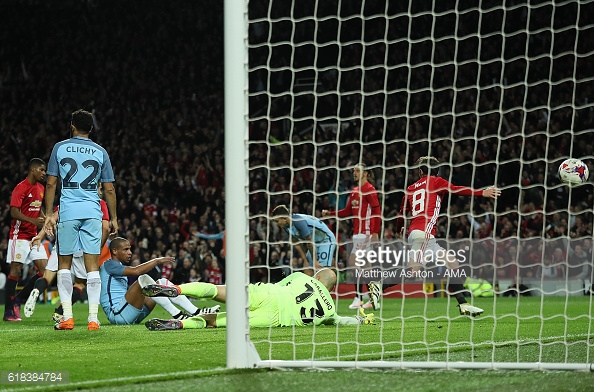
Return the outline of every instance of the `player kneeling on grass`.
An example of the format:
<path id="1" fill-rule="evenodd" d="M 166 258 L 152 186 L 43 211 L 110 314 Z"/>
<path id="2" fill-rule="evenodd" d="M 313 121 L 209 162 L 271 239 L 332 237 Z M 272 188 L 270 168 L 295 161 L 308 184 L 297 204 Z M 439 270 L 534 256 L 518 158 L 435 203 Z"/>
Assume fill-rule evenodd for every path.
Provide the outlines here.
<path id="1" fill-rule="evenodd" d="M 361 308 L 357 317 L 342 317 L 337 314 L 334 302 L 329 292 L 336 283 L 336 274 L 328 268 L 318 272 L 316 277 L 311 277 L 303 273 L 297 272 L 288 276 L 278 283 L 254 284 L 248 285 L 249 307 L 249 323 L 251 327 L 265 327 L 323 325 L 341 325 L 374 324 L 373 314 L 365 314 Z M 182 295 L 186 295 L 190 297 L 213 299 L 219 302 L 226 302 L 226 286 L 199 282 L 195 282 L 174 286 L 150 285 L 143 288 L 143 293 L 148 296 L 155 297 L 176 297 Z M 145 324 L 149 330 L 163 330 L 196 329 L 211 327 L 226 327 L 226 313 L 220 313 L 194 317 L 184 320 L 172 320 L 154 319 L 148 320 Z"/>
<path id="2" fill-rule="evenodd" d="M 175 298 L 148 298 L 144 296 L 141 287 L 148 285 L 155 285 L 156 283 L 147 273 L 157 265 L 175 261 L 172 257 L 157 258 L 134 267 L 129 266 L 132 254 L 129 241 L 120 237 L 111 240 L 110 247 L 111 258 L 100 267 L 101 282 L 102 280 L 100 302 L 106 315 L 111 324 L 139 324 L 153 309 L 157 303 L 161 306 L 176 319 L 180 319 L 218 312 L 220 305 L 210 308 L 200 309 L 193 305 L 186 296 L 179 296 Z M 167 279 L 159 279 L 159 283 L 165 288 L 173 284 Z M 128 276 L 139 276 L 138 280 L 128 287 Z M 182 312 L 176 305 L 180 306 L 183 310 Z"/>

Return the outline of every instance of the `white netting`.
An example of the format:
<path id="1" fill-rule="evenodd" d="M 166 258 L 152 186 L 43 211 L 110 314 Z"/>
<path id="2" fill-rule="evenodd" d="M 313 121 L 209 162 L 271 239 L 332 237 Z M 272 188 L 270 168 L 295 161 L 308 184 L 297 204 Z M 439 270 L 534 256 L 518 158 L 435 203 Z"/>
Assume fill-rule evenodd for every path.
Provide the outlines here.
<path id="1" fill-rule="evenodd" d="M 425 293 L 430 287 L 415 285 L 396 287 L 384 300 L 380 325 L 349 331 L 343 328 L 307 330 L 250 332 L 263 360 L 361 360 L 486 363 L 549 362 L 558 364 L 591 362 L 592 303 L 588 294 L 592 279 L 593 182 L 571 190 L 558 182 L 557 167 L 567 157 L 581 158 L 594 170 L 594 110 L 590 102 L 594 85 L 594 2 L 496 1 L 380 2 L 376 1 L 249 1 L 249 139 L 250 281 L 274 281 L 301 265 L 296 253 L 268 216 L 277 204 L 286 204 L 295 212 L 320 216 L 323 209 L 342 209 L 353 183 L 352 166 L 361 161 L 374 168 L 382 213 L 382 244 L 402 247 L 394 228 L 404 189 L 417 179 L 409 169 L 419 156 L 433 155 L 443 163 L 441 176 L 454 184 L 480 189 L 495 184 L 504 192 L 495 203 L 483 198 L 452 196 L 445 201 L 436 235 L 455 249 L 470 249 L 471 275 L 494 284 L 499 297 L 473 300 L 486 310 L 480 319 L 459 318 L 454 302 Z M 344 268 L 350 251 L 351 221 L 331 218 L 326 221 L 338 236 L 337 264 Z M 339 284 L 339 313 L 347 315 L 355 285 Z M 523 283 L 533 297 L 509 299 L 502 294 L 518 294 L 509 286 Z M 442 296 L 437 283 L 435 296 Z"/>

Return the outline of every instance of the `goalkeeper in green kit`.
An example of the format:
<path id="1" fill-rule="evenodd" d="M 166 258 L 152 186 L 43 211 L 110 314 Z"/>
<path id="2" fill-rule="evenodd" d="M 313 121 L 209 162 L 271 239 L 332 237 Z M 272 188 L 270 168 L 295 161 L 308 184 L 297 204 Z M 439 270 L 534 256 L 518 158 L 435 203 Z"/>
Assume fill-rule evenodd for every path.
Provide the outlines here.
<path id="1" fill-rule="evenodd" d="M 332 270 L 328 269 L 319 270 L 315 278 L 299 272 L 291 274 L 276 284 L 268 283 L 248 284 L 249 306 L 249 326 L 254 327 L 271 327 L 319 325 L 341 325 L 374 324 L 373 314 L 365 314 L 361 308 L 358 316 L 352 317 L 342 317 L 337 314 L 334 302 L 329 292 L 336 282 L 336 275 Z M 142 291 L 145 296 L 154 297 L 158 296 L 175 297 L 182 294 L 189 297 L 211 299 L 220 302 L 226 302 L 226 287 L 222 285 L 216 285 L 200 282 L 195 282 L 173 286 L 167 286 L 152 284 L 145 286 Z M 226 327 L 226 317 L 225 313 L 192 317 L 184 320 L 149 319 L 145 324 L 149 330 L 170 330 Z"/>

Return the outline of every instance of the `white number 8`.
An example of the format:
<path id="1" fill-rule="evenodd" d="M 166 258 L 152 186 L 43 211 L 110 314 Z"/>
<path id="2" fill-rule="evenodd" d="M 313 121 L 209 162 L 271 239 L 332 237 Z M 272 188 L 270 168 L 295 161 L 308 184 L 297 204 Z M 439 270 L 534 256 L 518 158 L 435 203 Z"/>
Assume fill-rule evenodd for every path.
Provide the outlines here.
<path id="1" fill-rule="evenodd" d="M 425 196 L 426 194 L 425 189 L 419 189 L 412 194 L 412 216 L 415 216 L 423 212 L 425 207 Z"/>

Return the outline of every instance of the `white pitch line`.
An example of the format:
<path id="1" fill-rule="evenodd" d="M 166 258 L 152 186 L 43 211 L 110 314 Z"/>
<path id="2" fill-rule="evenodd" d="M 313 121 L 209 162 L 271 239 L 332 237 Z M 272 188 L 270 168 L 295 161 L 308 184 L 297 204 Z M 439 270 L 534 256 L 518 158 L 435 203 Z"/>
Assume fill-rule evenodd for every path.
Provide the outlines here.
<path id="1" fill-rule="evenodd" d="M 590 334 L 570 334 L 572 335 L 556 336 L 548 336 L 540 339 L 534 338 L 528 338 L 510 341 L 490 342 L 483 342 L 474 344 L 470 344 L 463 342 L 450 344 L 450 347 L 466 347 L 470 348 L 487 347 L 493 345 L 519 343 L 534 343 L 542 340 L 547 341 L 562 341 L 568 338 L 589 338 Z M 387 351 L 372 353 L 350 354 L 344 355 L 340 355 L 340 360 L 347 358 L 377 357 L 377 356 L 401 354 L 413 354 L 419 352 L 425 352 L 430 351 L 433 349 L 441 349 L 449 347 L 441 342 L 438 342 L 438 345 L 432 344 L 422 348 L 398 350 L 394 351 Z M 337 356 L 329 356 L 316 358 L 313 360 L 337 360 Z M 415 344 L 415 342 L 410 342 L 406 344 Z M 399 344 L 395 342 L 393 343 L 386 343 L 389 344 Z M 342 342 L 346 344 L 350 342 Z M 366 343 L 365 346 L 370 344 Z M 423 342 L 417 342 L 420 344 Z"/>

